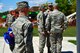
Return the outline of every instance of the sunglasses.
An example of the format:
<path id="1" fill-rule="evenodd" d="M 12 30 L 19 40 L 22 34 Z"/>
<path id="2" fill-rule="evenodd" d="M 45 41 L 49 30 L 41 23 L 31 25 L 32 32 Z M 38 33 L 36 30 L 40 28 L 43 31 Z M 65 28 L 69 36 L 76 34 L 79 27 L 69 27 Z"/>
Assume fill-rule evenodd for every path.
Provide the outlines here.
<path id="1" fill-rule="evenodd" d="M 54 7 L 51 5 L 49 5 L 49 7 Z"/>

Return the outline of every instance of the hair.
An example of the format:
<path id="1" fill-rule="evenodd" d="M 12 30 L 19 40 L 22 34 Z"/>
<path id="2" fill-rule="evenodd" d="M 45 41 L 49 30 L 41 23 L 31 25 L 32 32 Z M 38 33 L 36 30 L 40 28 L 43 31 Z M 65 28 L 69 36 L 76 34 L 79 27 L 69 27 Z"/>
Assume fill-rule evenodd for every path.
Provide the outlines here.
<path id="1" fill-rule="evenodd" d="M 14 10 L 13 10 L 9 12 L 11 15 L 14 15 L 14 17 L 18 17 L 19 15 L 18 11 Z M 14 13 L 16 14 L 13 14 Z"/>
<path id="2" fill-rule="evenodd" d="M 26 15 L 28 15 L 29 9 L 30 8 L 21 8 L 23 9 L 18 9 L 18 12 L 21 12 L 25 14 Z"/>

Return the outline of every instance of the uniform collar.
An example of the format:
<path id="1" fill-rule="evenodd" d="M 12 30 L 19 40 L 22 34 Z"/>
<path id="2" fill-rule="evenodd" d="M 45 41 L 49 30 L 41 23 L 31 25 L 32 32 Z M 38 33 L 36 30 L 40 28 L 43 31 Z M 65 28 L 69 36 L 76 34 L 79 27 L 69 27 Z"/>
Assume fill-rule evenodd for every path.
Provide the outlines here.
<path id="1" fill-rule="evenodd" d="M 28 19 L 28 16 L 19 16 L 19 18 L 24 18 Z"/>
<path id="2" fill-rule="evenodd" d="M 56 9 L 54 9 L 54 11 L 59 11 Z"/>

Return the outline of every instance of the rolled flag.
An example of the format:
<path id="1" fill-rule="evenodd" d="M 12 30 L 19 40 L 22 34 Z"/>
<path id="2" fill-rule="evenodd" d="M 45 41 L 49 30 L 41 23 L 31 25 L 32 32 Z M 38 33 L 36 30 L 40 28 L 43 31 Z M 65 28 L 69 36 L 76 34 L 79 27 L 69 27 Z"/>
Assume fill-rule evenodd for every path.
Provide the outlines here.
<path id="1" fill-rule="evenodd" d="M 10 28 L 8 28 L 8 31 L 4 33 L 4 39 L 7 44 L 14 44 L 14 34 L 12 33 L 12 29 Z"/>

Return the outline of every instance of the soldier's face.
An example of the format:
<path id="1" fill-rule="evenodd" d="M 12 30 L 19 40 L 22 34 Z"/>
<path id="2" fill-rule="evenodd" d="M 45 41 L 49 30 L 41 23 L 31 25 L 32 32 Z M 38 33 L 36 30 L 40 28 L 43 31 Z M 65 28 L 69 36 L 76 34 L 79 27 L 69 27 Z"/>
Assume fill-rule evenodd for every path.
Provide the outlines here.
<path id="1" fill-rule="evenodd" d="M 48 6 L 49 11 L 50 10 L 53 10 L 53 6 Z"/>
<path id="2" fill-rule="evenodd" d="M 27 8 L 23 9 L 27 12 L 29 12 L 29 8 Z"/>
<path id="3" fill-rule="evenodd" d="M 19 11 L 19 16 L 26 15 L 28 14 L 29 10 L 28 8 L 24 8 L 24 9 Z"/>
<path id="4" fill-rule="evenodd" d="M 42 9 L 43 12 L 45 12 L 45 9 Z"/>
<path id="5" fill-rule="evenodd" d="M 25 16 L 24 12 L 19 11 L 19 16 Z"/>
<path id="6" fill-rule="evenodd" d="M 11 14 L 15 16 L 17 14 L 15 12 L 11 12 L 13 13 Z"/>

